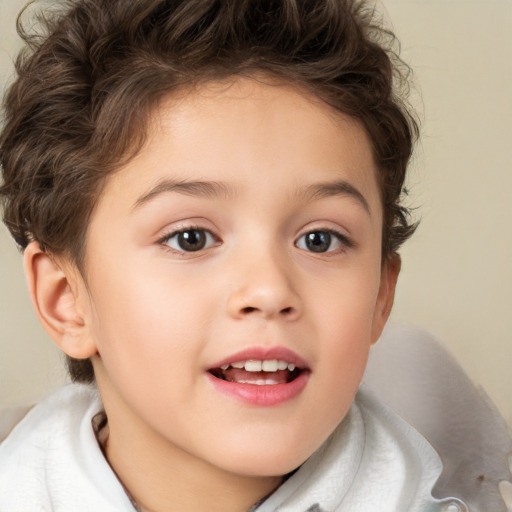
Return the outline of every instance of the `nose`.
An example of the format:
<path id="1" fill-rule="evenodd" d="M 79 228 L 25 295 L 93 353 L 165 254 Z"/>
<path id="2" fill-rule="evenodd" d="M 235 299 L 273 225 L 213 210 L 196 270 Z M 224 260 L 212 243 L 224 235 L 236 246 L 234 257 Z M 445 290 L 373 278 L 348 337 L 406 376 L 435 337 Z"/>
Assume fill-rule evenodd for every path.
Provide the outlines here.
<path id="1" fill-rule="evenodd" d="M 288 321 L 293 321 L 300 317 L 302 310 L 302 303 L 299 295 L 295 289 L 292 271 L 286 263 L 270 255 L 254 254 L 252 256 L 243 258 L 239 255 L 238 261 L 234 264 L 237 268 L 236 274 L 232 276 L 234 285 L 231 290 L 228 300 L 228 312 L 231 317 L 239 319 L 250 317 L 260 317 L 268 320 L 273 319 L 280 319 Z"/>

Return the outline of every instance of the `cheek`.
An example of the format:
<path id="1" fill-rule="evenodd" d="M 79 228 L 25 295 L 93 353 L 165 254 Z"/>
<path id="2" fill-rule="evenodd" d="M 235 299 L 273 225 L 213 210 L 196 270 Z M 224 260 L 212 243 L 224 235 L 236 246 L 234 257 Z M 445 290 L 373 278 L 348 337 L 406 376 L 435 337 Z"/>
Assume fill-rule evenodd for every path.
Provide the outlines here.
<path id="1" fill-rule="evenodd" d="M 97 344 L 99 353 L 108 372 L 114 376 L 147 374 L 151 380 L 161 374 L 166 375 L 172 374 L 175 379 L 191 379 L 190 370 L 186 374 L 184 360 L 195 360 L 204 340 L 201 333 L 205 328 L 205 323 L 208 315 L 204 305 L 205 298 L 196 293 L 185 293 L 181 283 L 168 282 L 159 275 L 153 276 L 148 271 L 144 276 L 135 274 L 124 276 L 98 276 L 99 282 L 103 284 L 94 298 L 95 312 L 92 331 Z"/>
<path id="2" fill-rule="evenodd" d="M 356 389 L 364 371 L 372 341 L 372 325 L 378 293 L 378 278 L 380 271 L 373 266 L 356 274 L 341 276 L 339 280 L 335 280 L 311 301 L 317 328 L 316 338 L 322 342 L 322 371 L 328 381 L 338 389 L 349 388 Z"/>
<path id="3" fill-rule="evenodd" d="M 362 264 L 348 267 L 330 275 L 321 282 L 313 283 L 313 293 L 309 293 L 309 307 L 314 310 L 314 315 L 327 330 L 333 333 L 337 331 L 350 333 L 356 337 L 363 337 L 371 331 L 371 322 L 376 306 L 380 282 L 380 268 L 378 264 Z"/>
<path id="4" fill-rule="evenodd" d="M 326 380 L 330 381 L 337 389 L 357 388 L 365 368 L 371 344 L 371 326 L 368 326 L 368 318 L 362 316 L 358 318 L 354 315 L 339 315 L 339 321 L 333 326 L 325 328 L 323 336 L 325 343 L 323 355 L 322 373 L 326 375 Z"/>

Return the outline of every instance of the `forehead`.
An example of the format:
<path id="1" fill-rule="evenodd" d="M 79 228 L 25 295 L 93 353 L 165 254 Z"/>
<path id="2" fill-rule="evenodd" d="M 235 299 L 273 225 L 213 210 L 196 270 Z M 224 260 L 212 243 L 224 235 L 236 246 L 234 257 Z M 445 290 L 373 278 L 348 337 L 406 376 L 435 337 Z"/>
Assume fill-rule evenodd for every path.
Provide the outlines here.
<path id="1" fill-rule="evenodd" d="M 123 189 L 123 195 L 140 198 L 141 192 L 153 190 L 162 180 L 171 179 L 175 181 L 215 181 L 230 185 L 224 189 L 233 193 L 265 188 L 271 181 L 274 192 L 280 192 L 289 198 L 302 188 L 321 182 L 345 180 L 363 193 L 369 204 L 380 203 L 373 152 L 366 131 L 358 121 L 335 110 L 304 89 L 294 85 L 274 83 L 253 78 L 233 78 L 228 80 L 206 83 L 182 89 L 163 98 L 151 112 L 146 144 L 130 162 L 108 178 L 105 193 L 114 188 Z"/>

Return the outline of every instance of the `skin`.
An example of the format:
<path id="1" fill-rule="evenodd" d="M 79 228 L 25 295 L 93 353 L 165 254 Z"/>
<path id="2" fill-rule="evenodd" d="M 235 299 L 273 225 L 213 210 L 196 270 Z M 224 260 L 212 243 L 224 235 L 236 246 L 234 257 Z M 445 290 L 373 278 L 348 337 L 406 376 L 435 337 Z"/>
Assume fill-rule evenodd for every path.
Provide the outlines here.
<path id="1" fill-rule="evenodd" d="M 378 339 L 390 311 L 399 267 L 398 259 L 381 262 L 382 209 L 371 148 L 365 131 L 358 122 L 336 112 L 299 88 L 239 78 L 229 82 L 208 84 L 165 99 L 154 113 L 148 142 L 133 160 L 108 178 L 87 232 L 85 279 L 68 260 L 43 254 L 34 242 L 25 253 L 26 270 L 33 300 L 43 325 L 64 351 L 74 357 L 92 357 L 97 381 L 110 423 L 106 455 L 119 477 L 145 511 L 244 511 L 279 485 L 283 475 L 300 465 L 323 443 L 347 413 L 361 379 L 371 345 Z M 309 378 L 303 391 L 292 399 L 273 406 L 249 405 L 217 391 L 206 376 L 209 367 L 242 349 L 278 346 L 292 350 L 308 364 Z M 189 253 L 180 249 L 174 232 L 198 227 L 212 234 L 205 249 Z M 312 252 L 305 243 L 305 233 L 335 231 L 341 234 L 325 252 Z M 308 194 L 303 191 L 325 184 L 337 183 L 336 193 Z M 170 187 L 186 181 L 209 182 L 209 186 Z"/>

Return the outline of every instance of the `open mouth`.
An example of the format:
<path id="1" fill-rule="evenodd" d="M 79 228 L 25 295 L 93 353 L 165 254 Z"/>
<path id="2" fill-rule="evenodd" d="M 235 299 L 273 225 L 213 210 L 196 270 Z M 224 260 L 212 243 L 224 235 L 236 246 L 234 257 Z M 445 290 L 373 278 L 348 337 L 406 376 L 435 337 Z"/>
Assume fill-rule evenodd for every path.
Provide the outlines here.
<path id="1" fill-rule="evenodd" d="M 209 373 L 215 377 L 224 381 L 241 384 L 264 385 L 273 385 L 290 383 L 299 377 L 305 370 L 296 366 L 288 361 L 275 359 L 271 360 L 259 360 L 251 359 L 223 365 L 221 367 L 209 369 Z"/>

